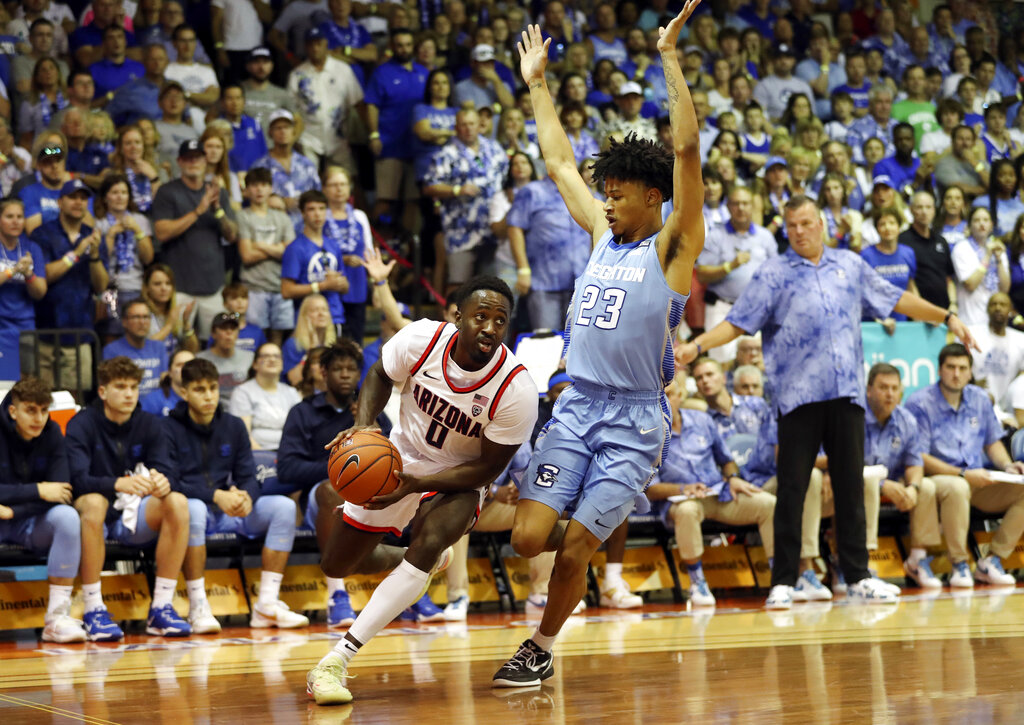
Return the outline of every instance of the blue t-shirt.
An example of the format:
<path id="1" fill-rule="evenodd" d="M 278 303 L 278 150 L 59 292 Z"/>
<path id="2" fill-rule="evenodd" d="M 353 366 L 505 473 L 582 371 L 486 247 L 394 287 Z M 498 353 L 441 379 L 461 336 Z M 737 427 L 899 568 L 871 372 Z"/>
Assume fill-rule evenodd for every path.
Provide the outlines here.
<path id="1" fill-rule="evenodd" d="M 115 357 L 124 356 L 134 361 L 143 370 L 143 377 L 139 390 L 140 396 L 146 395 L 159 387 L 160 376 L 168 370 L 168 357 L 166 345 L 161 341 L 146 339 L 141 349 L 134 346 L 126 338 L 122 337 L 104 346 L 102 353 L 103 360 L 108 360 Z"/>
<path id="2" fill-rule="evenodd" d="M 97 175 L 109 166 L 109 157 L 107 152 L 98 145 L 87 142 L 81 150 L 68 147 L 66 167 L 68 171 L 78 174 Z"/>
<path id="3" fill-rule="evenodd" d="M 76 52 L 79 48 L 87 46 L 94 47 L 98 47 L 103 45 L 103 37 L 105 29 L 98 28 L 94 21 L 73 31 L 69 37 L 69 45 L 72 53 Z M 133 47 L 138 46 L 134 32 L 125 31 L 127 47 Z"/>
<path id="4" fill-rule="evenodd" d="M 342 267 L 342 253 L 336 242 L 328 236 L 324 235 L 322 247 L 314 243 L 304 234 L 299 234 L 285 249 L 281 262 L 282 267 L 281 274 L 282 279 L 290 279 L 299 284 L 310 284 L 324 281 L 328 270 L 340 271 Z M 345 319 L 342 295 L 338 292 L 321 290 L 321 294 L 327 299 L 333 321 L 337 324 L 344 323 Z M 297 315 L 302 300 L 295 298 L 294 303 Z"/>
<path id="5" fill-rule="evenodd" d="M 162 388 L 158 387 L 156 389 L 141 397 L 139 401 L 144 412 L 163 417 L 167 417 L 170 411 L 182 400 L 173 389 L 173 387 L 168 387 L 166 396 Z"/>
<path id="6" fill-rule="evenodd" d="M 427 103 L 419 103 L 414 107 L 412 123 L 413 126 L 425 119 L 429 119 L 431 129 L 453 131 L 455 126 L 455 117 L 458 109 L 451 107 L 439 109 Z M 416 181 L 422 181 L 430 167 L 431 162 L 443 146 L 423 141 L 413 132 L 410 137 L 412 143 L 414 158 L 414 170 Z"/>
<path id="7" fill-rule="evenodd" d="M 895 189 L 901 192 L 908 185 L 913 183 L 917 171 L 921 163 L 919 158 L 913 158 L 911 162 L 910 166 L 904 166 L 892 155 L 881 160 L 874 165 L 872 172 L 873 177 L 877 177 L 883 175 L 888 175 L 892 180 Z"/>
<path id="8" fill-rule="evenodd" d="M 348 47 L 359 49 L 370 45 L 373 41 L 368 31 L 360 24 L 349 18 L 348 26 L 344 27 L 339 25 L 331 19 L 320 24 L 319 28 L 327 38 L 329 50 L 333 50 L 340 47 Z"/>
<path id="9" fill-rule="evenodd" d="M 94 98 L 101 98 L 109 92 L 115 92 L 127 83 L 137 80 L 145 75 L 145 68 L 140 62 L 127 58 L 119 65 L 108 59 L 104 58 L 88 67 L 94 81 L 95 91 Z"/>
<path id="10" fill-rule="evenodd" d="M 13 277 L 0 285 L 0 329 L 31 329 L 35 327 L 35 315 L 34 302 L 28 293 L 25 277 L 17 272 Z M 7 249 L 5 245 L 0 244 L 0 273 L 8 269 L 13 269 L 23 255 L 27 253 L 31 256 L 33 264 L 33 272 L 37 275 L 45 277 L 45 258 L 39 245 L 22 235 L 18 241 L 18 245 L 12 250 Z"/>
<path id="11" fill-rule="evenodd" d="M 381 156 L 387 158 L 411 159 L 413 154 L 412 144 L 407 142 L 414 106 L 423 100 L 429 70 L 423 66 L 413 61 L 411 71 L 395 60 L 390 60 L 377 67 L 368 84 L 365 95 L 365 102 L 379 108 L 378 129 L 383 149 Z"/>
<path id="12" fill-rule="evenodd" d="M 283 368 L 281 378 L 282 381 L 287 382 L 287 373 L 295 367 L 300 364 L 307 351 L 301 350 L 298 347 L 294 336 L 287 338 L 282 347 L 282 352 Z"/>
<path id="13" fill-rule="evenodd" d="M 253 117 L 243 114 L 238 124 L 232 124 L 234 143 L 233 147 L 229 153 L 229 162 L 230 170 L 234 172 L 247 172 L 256 161 L 268 154 L 265 135 L 259 122 Z"/>
<path id="14" fill-rule="evenodd" d="M 869 93 L 871 88 L 871 84 L 865 80 L 860 87 L 853 87 L 848 84 L 843 84 L 833 89 L 832 93 L 846 93 L 850 95 L 853 101 L 855 109 L 867 109 L 869 106 Z"/>
<path id="15" fill-rule="evenodd" d="M 92 328 L 94 324 L 93 292 L 91 283 L 89 254 L 85 253 L 62 278 L 49 285 L 47 295 L 36 304 L 37 328 Z M 92 227 L 81 225 L 79 235 L 75 240 L 70 240 L 58 219 L 44 224 L 32 232 L 31 239 L 38 244 L 47 263 L 61 259 L 66 253 L 71 252 L 80 240 L 92 234 Z M 99 244 L 99 255 L 103 265 L 107 265 L 107 244 Z M 73 340 L 69 339 L 61 344 L 72 344 Z"/>
<path id="16" fill-rule="evenodd" d="M 60 195 L 60 189 L 49 189 L 38 181 L 21 189 L 19 196 L 24 204 L 24 215 L 27 219 L 37 214 L 41 215 L 43 225 L 58 218 L 59 210 L 58 202 Z"/>
<path id="17" fill-rule="evenodd" d="M 343 220 L 336 220 L 329 210 L 323 232 L 325 237 L 330 237 L 337 245 L 342 255 L 353 255 L 362 258 L 367 247 L 371 242 L 365 229 L 354 217 L 354 208 L 350 203 L 347 207 L 347 217 Z M 349 281 L 349 291 L 342 296 L 343 303 L 362 304 L 367 303 L 368 289 L 367 273 L 363 266 L 353 267 L 342 262 L 341 270 Z"/>
<path id="18" fill-rule="evenodd" d="M 917 267 L 916 256 L 913 250 L 908 246 L 899 244 L 893 254 L 886 254 L 876 246 L 869 246 L 863 249 L 861 253 L 862 258 L 884 279 L 902 290 L 907 290 L 910 281 L 916 276 Z M 904 321 L 908 319 L 906 315 L 894 311 L 888 316 L 898 321 Z M 875 319 L 868 315 L 865 319 Z"/>

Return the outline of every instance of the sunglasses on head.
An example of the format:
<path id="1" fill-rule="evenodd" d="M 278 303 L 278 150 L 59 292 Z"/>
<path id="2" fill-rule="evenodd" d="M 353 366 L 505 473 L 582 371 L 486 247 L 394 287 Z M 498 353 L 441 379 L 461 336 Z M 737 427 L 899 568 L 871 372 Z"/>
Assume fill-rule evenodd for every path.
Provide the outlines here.
<path id="1" fill-rule="evenodd" d="M 44 147 L 39 154 L 40 157 L 51 158 L 61 158 L 63 155 L 63 149 L 59 147 Z"/>

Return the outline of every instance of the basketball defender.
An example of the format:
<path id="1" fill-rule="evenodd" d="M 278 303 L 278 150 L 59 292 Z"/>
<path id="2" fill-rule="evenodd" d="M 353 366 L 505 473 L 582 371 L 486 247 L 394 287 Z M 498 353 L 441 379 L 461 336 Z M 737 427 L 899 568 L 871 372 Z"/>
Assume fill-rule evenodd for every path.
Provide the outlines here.
<path id="1" fill-rule="evenodd" d="M 694 262 L 704 245 L 703 199 L 697 118 L 675 51 L 680 29 L 701 0 L 688 0 L 680 14 L 658 33 L 669 99 L 674 153 L 631 135 L 599 155 L 593 173 L 605 183 L 606 202 L 595 200 L 578 172 L 569 142 L 559 123 L 544 77 L 548 48 L 537 25 L 529 27 L 520 46 L 522 76 L 529 86 L 545 163 L 574 219 L 592 235 L 595 247 L 585 272 L 577 280 L 566 326 L 567 372 L 574 382 L 558 399 L 551 420 L 540 437 L 521 489 L 512 535 L 512 546 L 525 558 L 547 550 L 557 550 L 547 603 L 538 629 L 494 676 L 494 686 L 532 686 L 553 675 L 552 645 L 563 624 L 585 592 L 587 564 L 602 542 L 625 520 L 638 496 L 646 510 L 643 492 L 660 463 L 669 438 L 670 417 L 663 389 L 674 377 L 672 340 L 689 294 Z M 674 209 L 662 226 L 661 203 L 674 197 Z M 572 517 L 563 529 L 558 517 L 573 508 Z"/>
<path id="2" fill-rule="evenodd" d="M 360 393 L 355 425 L 335 438 L 329 448 L 361 430 L 377 430 L 373 423 L 383 409 L 394 386 L 402 388 L 399 421 L 390 437 L 402 456 L 404 469 L 396 491 L 374 498 L 364 507 L 347 502 L 337 510 L 321 566 L 329 578 L 394 570 L 379 586 L 342 640 L 307 674 L 307 692 L 320 705 L 348 703 L 353 697 L 345 685 L 348 663 L 365 643 L 423 595 L 433 572 L 447 566 L 451 546 L 473 526 L 486 488 L 496 479 L 531 433 L 536 420 L 538 392 L 528 373 L 503 343 L 513 308 L 512 292 L 500 278 L 476 277 L 460 290 L 455 324 L 421 320 L 406 326 L 382 347 L 381 359 L 370 369 Z M 385 532 L 399 534 L 412 520 L 412 534 L 409 549 L 381 544 Z"/>

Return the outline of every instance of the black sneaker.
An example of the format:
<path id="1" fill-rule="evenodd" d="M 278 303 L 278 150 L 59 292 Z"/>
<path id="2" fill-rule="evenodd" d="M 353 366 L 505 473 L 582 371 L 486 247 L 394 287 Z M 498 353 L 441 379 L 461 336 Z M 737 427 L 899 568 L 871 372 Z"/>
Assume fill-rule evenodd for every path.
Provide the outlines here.
<path id="1" fill-rule="evenodd" d="M 542 650 L 533 640 L 527 639 L 519 648 L 515 655 L 504 665 L 498 671 L 493 678 L 492 687 L 525 687 L 537 685 L 554 674 L 552 653 Z"/>

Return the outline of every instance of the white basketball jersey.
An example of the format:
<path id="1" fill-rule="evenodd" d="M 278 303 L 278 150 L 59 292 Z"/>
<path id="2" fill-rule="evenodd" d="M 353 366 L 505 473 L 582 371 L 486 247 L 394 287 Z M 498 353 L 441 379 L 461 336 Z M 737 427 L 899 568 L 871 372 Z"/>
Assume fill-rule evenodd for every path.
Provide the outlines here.
<path id="1" fill-rule="evenodd" d="M 490 362 L 478 371 L 469 372 L 461 369 L 451 357 L 459 333 L 455 325 L 420 319 L 400 330 L 382 348 L 381 359 L 385 373 L 402 391 L 398 424 L 392 430 L 391 439 L 401 454 L 405 471 L 421 475 L 428 475 L 479 458 L 483 436 L 498 444 L 519 446 L 531 436 L 538 413 L 538 391 L 530 375 L 504 344 L 497 349 Z"/>

